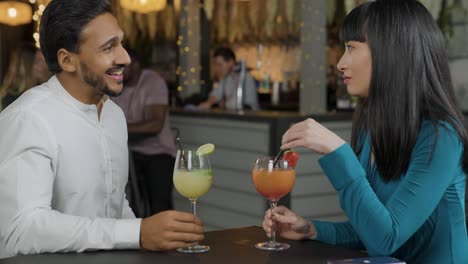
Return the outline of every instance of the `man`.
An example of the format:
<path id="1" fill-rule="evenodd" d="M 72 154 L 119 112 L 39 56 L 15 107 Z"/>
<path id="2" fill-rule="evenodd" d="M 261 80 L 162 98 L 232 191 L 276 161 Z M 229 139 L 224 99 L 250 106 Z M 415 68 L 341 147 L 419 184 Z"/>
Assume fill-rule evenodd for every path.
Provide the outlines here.
<path id="1" fill-rule="evenodd" d="M 169 95 L 165 81 L 155 71 L 142 69 L 136 51 L 128 50 L 132 63 L 126 70 L 124 76 L 124 89 L 120 96 L 113 98 L 114 102 L 121 107 L 126 117 L 129 137 L 129 147 L 133 154 L 133 159 L 136 175 L 143 184 L 139 187 L 143 193 L 147 194 L 146 201 L 149 205 L 151 214 L 172 209 L 173 171 L 174 167 L 176 150 L 175 141 L 172 134 L 168 111 Z"/>
<path id="2" fill-rule="evenodd" d="M 238 84 L 240 77 L 239 70 L 236 64 L 236 58 L 234 53 L 230 48 L 222 47 L 215 50 L 214 55 L 216 75 L 220 81 L 218 86 L 211 91 L 209 98 L 205 101 L 199 104 L 199 108 L 204 109 L 208 109 L 217 104 L 223 108 L 230 110 L 236 110 Z M 246 71 L 246 75 L 244 91 L 244 105 L 251 110 L 258 110 L 259 108 L 255 83 L 251 75 Z"/>
<path id="3" fill-rule="evenodd" d="M 40 32 L 41 48 L 49 69 L 55 75 L 49 81 L 26 92 L 0 115 L 0 202 L 0 258 L 33 253 L 95 250 L 100 249 L 126 249 L 141 248 L 149 250 L 167 250 L 191 245 L 203 239 L 202 221 L 191 214 L 173 211 L 166 211 L 144 219 L 136 219 L 123 195 L 128 173 L 127 130 L 124 116 L 119 107 L 109 100 L 108 95 L 117 95 L 122 91 L 123 69 L 131 60 L 122 45 L 123 33 L 111 11 L 109 3 L 103 0 L 54 0 L 46 8 L 42 18 Z"/>

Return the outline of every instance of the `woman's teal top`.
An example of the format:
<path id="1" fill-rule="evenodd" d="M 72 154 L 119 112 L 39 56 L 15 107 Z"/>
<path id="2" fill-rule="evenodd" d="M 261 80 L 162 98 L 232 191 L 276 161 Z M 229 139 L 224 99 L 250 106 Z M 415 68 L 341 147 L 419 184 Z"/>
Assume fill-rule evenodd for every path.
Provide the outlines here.
<path id="1" fill-rule="evenodd" d="M 447 123 L 439 123 L 437 142 L 434 141 L 435 129 L 431 122 L 424 120 L 412 153 L 408 169 L 398 180 L 384 182 L 374 164 L 370 165 L 370 139 L 366 137 L 361 154 L 357 157 L 348 143 L 319 159 L 320 165 L 339 195 L 341 206 L 348 217 L 348 222 L 336 223 L 313 221 L 318 233 L 317 240 L 332 244 L 356 248 L 365 248 L 370 256 L 393 256 L 409 263 L 440 264 L 468 264 L 468 242 L 465 218 L 465 194 L 466 176 L 462 170 L 461 159 L 464 147 L 456 131 Z"/>

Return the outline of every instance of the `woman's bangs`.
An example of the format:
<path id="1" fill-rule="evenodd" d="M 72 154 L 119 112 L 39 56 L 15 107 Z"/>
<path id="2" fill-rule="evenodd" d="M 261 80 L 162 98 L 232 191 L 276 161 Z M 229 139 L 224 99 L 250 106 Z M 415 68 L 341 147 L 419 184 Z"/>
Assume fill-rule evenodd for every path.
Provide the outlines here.
<path id="1" fill-rule="evenodd" d="M 340 31 L 340 40 L 344 42 L 352 41 L 367 42 L 368 22 L 368 9 L 371 3 L 366 3 L 354 9 L 350 12 L 346 18 Z"/>

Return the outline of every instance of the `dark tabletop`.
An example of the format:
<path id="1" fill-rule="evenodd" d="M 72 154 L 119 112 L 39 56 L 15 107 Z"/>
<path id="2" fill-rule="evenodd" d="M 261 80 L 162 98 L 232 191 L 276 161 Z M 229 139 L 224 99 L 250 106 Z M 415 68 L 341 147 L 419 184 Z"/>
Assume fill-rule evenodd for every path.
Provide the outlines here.
<path id="1" fill-rule="evenodd" d="M 328 260 L 366 256 L 361 252 L 332 246 L 315 241 L 285 241 L 291 245 L 290 249 L 280 252 L 269 252 L 256 249 L 254 244 L 268 240 L 262 229 L 258 227 L 246 227 L 244 228 L 207 232 L 203 243 L 212 247 L 209 252 L 198 254 L 185 254 L 174 251 L 161 253 L 162 252 L 122 251 L 104 251 L 80 253 L 72 253 L 50 254 L 20 256 L 13 258 L 0 260 L 0 264 L 33 264 L 73 264 L 77 263 L 90 264 L 112 264 L 129 263 L 133 264 L 146 263 L 150 264 L 163 263 L 219 263 L 223 264 L 234 263 L 239 263 L 243 264 L 250 263 L 305 263 L 312 264 L 317 263 L 326 264 Z"/>

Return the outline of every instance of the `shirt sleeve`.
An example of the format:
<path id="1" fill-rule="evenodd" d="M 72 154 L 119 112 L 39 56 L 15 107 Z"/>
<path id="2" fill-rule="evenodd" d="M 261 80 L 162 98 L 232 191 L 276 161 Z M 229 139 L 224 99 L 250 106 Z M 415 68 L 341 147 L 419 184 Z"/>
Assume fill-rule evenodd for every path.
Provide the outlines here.
<path id="1" fill-rule="evenodd" d="M 125 219 L 132 219 L 136 218 L 134 213 L 129 204 L 129 202 L 127 198 L 125 196 L 122 209 L 122 218 Z"/>
<path id="2" fill-rule="evenodd" d="M 139 248 L 139 235 L 141 219 L 124 219 L 90 218 L 62 213 L 52 208 L 53 190 L 57 159 L 56 152 L 58 148 L 51 131 L 46 124 L 36 113 L 26 113 L 14 114 L 4 115 L 0 120 L 0 146 L 0 183 L 0 199 L 3 203 L 0 207 L 0 257 L 7 257 L 22 254 L 31 254 L 47 252 L 79 252 L 87 250 L 110 249 Z"/>
<path id="3" fill-rule="evenodd" d="M 366 178 L 365 172 L 350 146 L 346 144 L 329 154 L 321 158 L 319 162 L 323 170 L 339 194 L 341 206 L 347 214 L 351 225 L 371 255 L 390 255 L 395 251 L 416 232 L 432 213 L 440 201 L 444 193 L 461 168 L 460 161 L 463 146 L 456 133 L 450 128 L 440 125 L 436 144 L 434 146 L 434 129 L 432 124 L 427 124 L 421 130 L 414 148 L 408 169 L 401 182 L 390 199 L 384 204 L 378 199 Z"/>
<path id="4" fill-rule="evenodd" d="M 253 110 L 258 110 L 259 108 L 258 99 L 255 82 L 251 75 L 247 72 L 246 77 L 245 100 L 245 104 L 249 105 L 252 109 Z"/>
<path id="5" fill-rule="evenodd" d="M 221 80 L 216 88 L 212 89 L 211 93 L 210 91 L 210 96 L 214 96 L 216 98 L 216 102 L 218 102 L 222 99 L 223 93 L 223 91 L 225 88 L 227 80 L 226 78 L 225 78 Z"/>
<path id="6" fill-rule="evenodd" d="M 317 231 L 317 238 L 315 239 L 325 243 L 356 249 L 360 249 L 364 248 L 364 247 L 357 234 L 352 226 L 349 222 L 342 222 L 338 223 L 330 222 L 326 222 L 314 220 L 313 223 Z"/>

